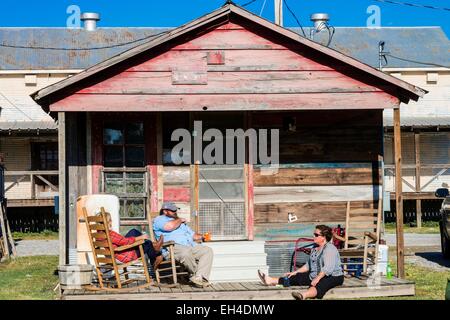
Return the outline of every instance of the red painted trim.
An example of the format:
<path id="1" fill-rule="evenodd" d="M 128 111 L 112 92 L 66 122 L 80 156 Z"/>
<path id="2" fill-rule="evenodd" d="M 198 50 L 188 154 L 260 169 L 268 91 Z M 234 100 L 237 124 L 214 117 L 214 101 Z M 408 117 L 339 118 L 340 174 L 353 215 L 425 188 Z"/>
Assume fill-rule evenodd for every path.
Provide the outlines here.
<path id="1" fill-rule="evenodd" d="M 164 201 L 183 202 L 190 202 L 191 198 L 190 192 L 191 193 L 190 187 L 164 187 L 164 193 L 163 197 Z"/>

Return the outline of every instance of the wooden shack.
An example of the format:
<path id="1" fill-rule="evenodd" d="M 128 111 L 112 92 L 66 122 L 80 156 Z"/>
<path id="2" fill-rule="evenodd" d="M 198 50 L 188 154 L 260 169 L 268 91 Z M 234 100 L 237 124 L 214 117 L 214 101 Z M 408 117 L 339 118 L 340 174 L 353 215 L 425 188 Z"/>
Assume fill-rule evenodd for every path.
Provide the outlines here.
<path id="1" fill-rule="evenodd" d="M 76 75 L 37 92 L 32 96 L 43 108 L 57 115 L 59 127 L 60 183 L 61 263 L 67 263 L 69 250 L 76 247 L 76 220 L 75 203 L 79 195 L 104 192 L 117 194 L 121 200 L 121 227 L 145 226 L 150 212 L 157 211 L 162 201 L 174 201 L 199 232 L 211 231 L 215 241 L 295 239 L 304 227 L 318 222 L 337 223 L 345 220 L 345 203 L 349 200 L 362 207 L 373 206 L 381 196 L 383 152 L 383 109 L 394 109 L 396 127 L 399 123 L 399 104 L 423 96 L 424 91 L 336 51 L 302 37 L 232 4 L 227 4 L 215 11 L 180 27 L 149 38 L 147 42 L 111 58 Z M 193 121 L 201 121 L 205 129 L 279 129 L 279 171 L 271 175 L 260 174 L 263 166 L 247 161 L 242 165 L 174 165 L 169 156 L 174 144 L 170 137 L 175 129 L 184 128 L 196 135 Z M 294 213 L 299 220 L 288 224 L 288 213 Z M 396 165 L 401 167 L 401 158 L 397 152 Z M 399 139 L 395 150 L 400 151 Z M 401 189 L 396 199 L 401 200 Z"/>

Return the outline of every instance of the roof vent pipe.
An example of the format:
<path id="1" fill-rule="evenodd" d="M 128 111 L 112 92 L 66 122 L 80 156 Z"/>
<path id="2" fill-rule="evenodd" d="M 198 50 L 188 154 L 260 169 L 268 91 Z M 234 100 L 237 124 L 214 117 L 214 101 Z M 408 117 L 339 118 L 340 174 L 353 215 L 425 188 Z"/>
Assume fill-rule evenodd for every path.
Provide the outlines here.
<path id="1" fill-rule="evenodd" d="M 326 28 L 330 19 L 328 14 L 324 13 L 317 13 L 311 15 L 310 20 L 314 23 L 314 27 L 311 31 L 311 38 L 313 38 L 314 34 L 319 32 Z"/>
<path id="2" fill-rule="evenodd" d="M 314 39 L 315 34 L 322 32 L 321 31 L 326 29 L 328 32 L 329 37 L 328 42 L 326 45 L 327 47 L 329 46 L 331 42 L 335 32 L 335 28 L 334 27 L 329 25 L 329 21 L 330 19 L 329 14 L 325 13 L 317 13 L 311 15 L 310 19 L 314 24 L 314 26 L 315 27 L 311 28 L 310 35 L 311 40 L 315 40 Z"/>
<path id="3" fill-rule="evenodd" d="M 100 15 L 97 13 L 83 13 L 81 16 L 81 21 L 83 21 L 84 25 L 84 29 L 88 31 L 95 31 L 97 28 L 97 21 L 101 20 L 100 19 Z"/>

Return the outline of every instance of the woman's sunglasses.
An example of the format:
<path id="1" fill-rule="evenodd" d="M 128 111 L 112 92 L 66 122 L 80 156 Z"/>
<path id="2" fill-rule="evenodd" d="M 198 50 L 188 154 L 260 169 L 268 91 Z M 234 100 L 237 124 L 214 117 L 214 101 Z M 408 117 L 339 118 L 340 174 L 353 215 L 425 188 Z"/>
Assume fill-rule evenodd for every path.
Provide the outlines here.
<path id="1" fill-rule="evenodd" d="M 323 235 L 316 233 L 312 234 L 315 236 L 313 237 L 318 237 Z"/>

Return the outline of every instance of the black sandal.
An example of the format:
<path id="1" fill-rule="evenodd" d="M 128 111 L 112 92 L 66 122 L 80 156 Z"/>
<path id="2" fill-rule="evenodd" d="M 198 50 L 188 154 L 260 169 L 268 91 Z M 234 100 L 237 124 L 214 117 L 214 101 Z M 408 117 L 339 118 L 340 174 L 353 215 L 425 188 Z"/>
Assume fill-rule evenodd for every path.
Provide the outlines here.
<path id="1" fill-rule="evenodd" d="M 295 292 L 295 291 L 291 293 L 293 297 L 297 300 L 304 300 L 304 295 L 303 297 L 302 293 L 298 292 Z"/>

